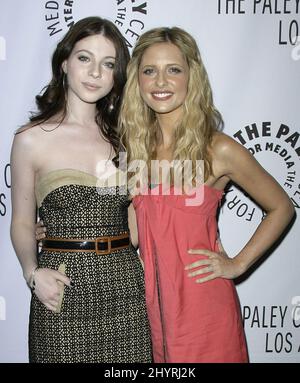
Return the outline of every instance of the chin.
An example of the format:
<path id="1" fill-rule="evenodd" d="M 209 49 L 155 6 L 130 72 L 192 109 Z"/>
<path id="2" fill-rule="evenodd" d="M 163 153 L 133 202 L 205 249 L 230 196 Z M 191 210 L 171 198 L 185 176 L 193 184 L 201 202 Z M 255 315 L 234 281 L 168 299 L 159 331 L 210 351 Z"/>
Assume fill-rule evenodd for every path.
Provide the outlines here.
<path id="1" fill-rule="evenodd" d="M 171 112 L 175 109 L 171 108 L 164 107 L 160 107 L 154 106 L 156 107 L 152 107 L 153 111 L 156 113 L 162 114 L 166 114 Z"/>
<path id="2" fill-rule="evenodd" d="M 81 101 L 84 101 L 82 102 L 90 104 L 94 104 L 101 98 L 103 97 L 81 97 Z"/>

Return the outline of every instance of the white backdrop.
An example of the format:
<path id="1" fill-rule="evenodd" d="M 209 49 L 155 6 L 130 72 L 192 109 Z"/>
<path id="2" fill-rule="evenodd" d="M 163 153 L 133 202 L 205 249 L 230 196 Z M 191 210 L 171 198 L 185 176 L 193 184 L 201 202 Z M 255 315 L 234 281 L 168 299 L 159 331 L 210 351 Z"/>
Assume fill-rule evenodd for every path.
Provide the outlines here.
<path id="1" fill-rule="evenodd" d="M 57 42 L 67 30 L 71 23 L 87 16 L 96 15 L 108 18 L 119 27 L 130 46 L 134 45 L 138 35 L 150 28 L 158 26 L 181 26 L 196 38 L 210 77 L 216 105 L 223 115 L 225 122 L 225 131 L 250 150 L 265 168 L 279 181 L 291 198 L 298 213 L 300 204 L 300 170 L 299 166 L 300 146 L 299 102 L 300 98 L 300 37 L 300 0 L 267 0 L 183 0 L 76 0 L 72 1 L 0 0 L 0 362 L 27 362 L 27 332 L 30 294 L 22 277 L 21 269 L 10 243 L 9 230 L 11 212 L 9 155 L 14 130 L 28 119 L 29 111 L 34 109 L 34 97 L 50 79 L 50 57 Z M 242 309 L 251 362 L 300 362 L 300 287 L 299 226 L 297 218 L 289 232 L 277 248 L 273 250 L 255 270 L 237 285 Z M 227 194 L 219 218 L 221 237 L 226 250 L 232 257 L 244 245 L 262 218 L 262 212 L 250 199 L 236 188 L 232 188 Z"/>

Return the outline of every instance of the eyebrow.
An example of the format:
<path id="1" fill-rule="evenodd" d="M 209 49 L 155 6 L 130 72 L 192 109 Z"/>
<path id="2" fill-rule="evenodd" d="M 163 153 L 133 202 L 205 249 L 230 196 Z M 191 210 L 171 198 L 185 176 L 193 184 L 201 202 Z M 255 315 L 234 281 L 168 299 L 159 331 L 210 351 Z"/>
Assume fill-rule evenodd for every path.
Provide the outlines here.
<path id="1" fill-rule="evenodd" d="M 178 66 L 184 68 L 184 66 L 178 63 L 169 63 L 171 64 L 167 64 L 167 66 Z M 155 67 L 158 65 L 154 64 L 146 64 L 141 67 L 143 68 L 148 67 L 152 66 L 150 67 Z"/>
<path id="2" fill-rule="evenodd" d="M 81 49 L 74 52 L 76 54 L 82 52 L 86 52 L 93 56 L 95 55 L 90 51 L 86 49 Z M 105 57 L 104 58 L 116 59 L 116 57 L 114 56 L 107 56 Z"/>

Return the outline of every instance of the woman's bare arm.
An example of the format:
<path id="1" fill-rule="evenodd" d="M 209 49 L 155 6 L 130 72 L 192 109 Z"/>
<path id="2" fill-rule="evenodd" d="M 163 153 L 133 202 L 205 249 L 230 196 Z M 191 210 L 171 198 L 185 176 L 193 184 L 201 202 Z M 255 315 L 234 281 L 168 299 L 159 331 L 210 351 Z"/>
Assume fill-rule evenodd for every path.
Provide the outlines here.
<path id="1" fill-rule="evenodd" d="M 11 154 L 11 169 L 12 185 L 11 189 L 12 197 L 12 209 L 11 232 L 11 237 L 14 248 L 20 262 L 25 280 L 29 282 L 30 275 L 33 270 L 37 266 L 36 251 L 37 246 L 34 233 L 36 217 L 36 204 L 34 192 L 34 182 L 35 172 L 33 166 L 33 160 L 32 139 L 30 135 L 24 132 L 16 135 L 14 138 Z"/>
<path id="2" fill-rule="evenodd" d="M 22 267 L 24 278 L 29 285 L 32 282 L 31 277 L 38 264 L 37 259 L 37 245 L 35 237 L 36 207 L 35 190 L 35 162 L 38 156 L 35 152 L 35 148 L 38 144 L 35 139 L 33 131 L 25 131 L 15 136 L 12 148 L 11 157 L 12 193 L 12 207 L 11 238 L 15 251 Z M 42 268 L 35 271 L 35 280 L 36 284 L 35 293 L 38 298 L 49 310 L 56 311 L 58 306 L 60 291 L 60 287 L 57 281 L 61 281 L 70 287 L 70 279 L 56 270 Z"/>
<path id="3" fill-rule="evenodd" d="M 226 258 L 215 252 L 205 249 L 190 249 L 189 254 L 202 254 L 208 257 L 204 260 L 199 260 L 187 266 L 186 270 L 193 270 L 188 276 L 192 277 L 207 273 L 211 273 L 210 274 L 195 281 L 201 283 L 219 277 L 231 279 L 238 277 L 242 274 L 261 257 L 280 236 L 291 220 L 294 214 L 294 208 L 288 196 L 282 188 L 270 174 L 264 170 L 251 154 L 249 151 L 229 137 L 223 134 L 219 134 L 215 140 L 213 148 L 213 161 L 219 177 L 225 177 L 235 182 L 257 202 L 267 214 L 243 249 L 234 258 Z M 194 269 L 200 267 L 202 269 Z"/>

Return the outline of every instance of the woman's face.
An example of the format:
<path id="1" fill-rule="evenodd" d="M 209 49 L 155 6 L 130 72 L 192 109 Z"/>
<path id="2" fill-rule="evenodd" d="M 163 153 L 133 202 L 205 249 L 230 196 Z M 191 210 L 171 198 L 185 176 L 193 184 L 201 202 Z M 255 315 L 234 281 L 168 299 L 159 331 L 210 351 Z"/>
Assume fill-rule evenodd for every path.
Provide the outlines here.
<path id="1" fill-rule="evenodd" d="M 189 75 L 189 67 L 184 57 L 178 47 L 171 43 L 157 43 L 146 49 L 142 57 L 139 69 L 139 84 L 141 96 L 146 104 L 157 114 L 171 114 L 180 117 L 182 113 L 182 106 L 185 100 L 187 94 Z"/>
<path id="2" fill-rule="evenodd" d="M 88 103 L 94 103 L 108 94 L 114 86 L 113 78 L 116 55 L 116 51 L 113 43 L 101 34 L 85 37 L 76 43 L 68 59 L 64 61 L 62 68 L 67 75 L 68 83 L 68 97 L 72 96 Z"/>

